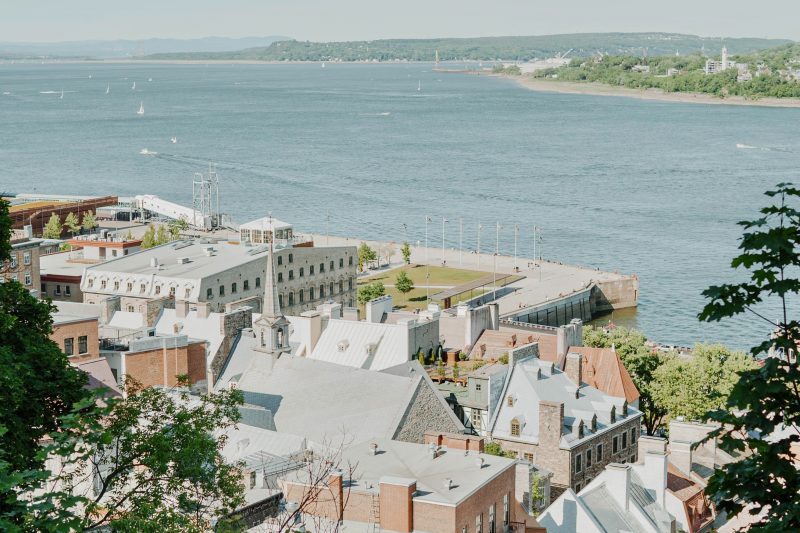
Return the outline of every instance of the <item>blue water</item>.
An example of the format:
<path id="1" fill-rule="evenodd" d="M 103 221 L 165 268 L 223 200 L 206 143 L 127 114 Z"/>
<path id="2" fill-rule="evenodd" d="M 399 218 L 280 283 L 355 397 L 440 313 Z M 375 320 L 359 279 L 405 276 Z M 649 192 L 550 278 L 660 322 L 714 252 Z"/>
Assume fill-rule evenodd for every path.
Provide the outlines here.
<path id="1" fill-rule="evenodd" d="M 700 324 L 695 317 L 704 303 L 699 291 L 711 284 L 734 278 L 728 267 L 741 231 L 734 222 L 754 215 L 764 189 L 797 176 L 800 110 L 665 103 L 622 98 L 536 93 L 500 79 L 432 72 L 431 65 L 261 65 L 5 65 L 0 70 L 0 106 L 0 191 L 129 195 L 149 193 L 190 204 L 192 176 L 213 159 L 220 174 L 223 209 L 240 222 L 267 214 L 292 222 L 302 231 L 324 231 L 328 212 L 331 233 L 394 240 L 416 240 L 423 238 L 425 215 L 465 221 L 464 247 L 475 248 L 478 222 L 491 229 L 497 219 L 504 223 L 500 252 L 512 254 L 514 222 L 521 226 L 520 254 L 532 255 L 531 227 L 542 226 L 545 258 L 639 274 L 642 285 L 639 312 L 619 317 L 662 342 L 722 341 L 740 348 L 757 344 L 771 328 L 753 316 L 717 325 Z M 448 246 L 457 246 L 457 223 L 451 222 L 446 235 Z M 158 158 L 138 155 L 142 147 L 159 152 Z M 483 230 L 483 243 L 493 243 L 494 231 Z M 737 150 L 737 142 L 757 148 Z M 145 116 L 136 116 L 141 101 Z M 771 317 L 777 308 L 762 309 Z"/>

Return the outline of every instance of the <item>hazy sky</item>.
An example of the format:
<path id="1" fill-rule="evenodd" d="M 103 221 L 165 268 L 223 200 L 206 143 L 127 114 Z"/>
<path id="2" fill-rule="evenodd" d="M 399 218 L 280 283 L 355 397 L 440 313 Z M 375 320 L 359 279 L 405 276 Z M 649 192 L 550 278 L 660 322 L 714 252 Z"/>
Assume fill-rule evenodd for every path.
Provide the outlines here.
<path id="1" fill-rule="evenodd" d="M 283 35 L 303 40 L 349 40 L 406 37 L 525 35 L 583 32 L 636 31 L 664 31 L 726 37 L 743 36 L 800 39 L 800 0 L 723 1 L 719 0 L 497 0 L 479 2 L 472 0 L 140 0 L 125 2 L 110 0 L 0 0 L 0 41 L 23 41 L 30 42 L 99 39 L 142 39 L 152 37 L 190 38 L 214 35 L 231 37 Z"/>

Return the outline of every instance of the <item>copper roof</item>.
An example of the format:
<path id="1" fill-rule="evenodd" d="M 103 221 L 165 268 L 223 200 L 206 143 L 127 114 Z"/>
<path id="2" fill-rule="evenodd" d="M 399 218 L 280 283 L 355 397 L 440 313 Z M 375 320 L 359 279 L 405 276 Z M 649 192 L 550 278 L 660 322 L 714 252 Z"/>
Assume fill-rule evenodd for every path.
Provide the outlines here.
<path id="1" fill-rule="evenodd" d="M 623 397 L 630 403 L 638 399 L 640 395 L 638 390 L 615 350 L 606 348 L 580 347 L 570 347 L 569 352 L 582 354 L 585 359 L 582 374 L 584 382 L 614 397 Z"/>

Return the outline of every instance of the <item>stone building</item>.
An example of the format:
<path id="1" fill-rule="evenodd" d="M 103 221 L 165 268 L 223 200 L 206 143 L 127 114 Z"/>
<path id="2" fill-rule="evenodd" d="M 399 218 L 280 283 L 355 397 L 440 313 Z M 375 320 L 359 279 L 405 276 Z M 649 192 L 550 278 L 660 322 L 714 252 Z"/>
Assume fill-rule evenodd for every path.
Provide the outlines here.
<path id="1" fill-rule="evenodd" d="M 10 259 L 0 264 L 0 279 L 17 281 L 30 291 L 37 295 L 40 287 L 40 249 L 39 242 L 28 238 L 11 239 L 11 255 Z"/>
<path id="2" fill-rule="evenodd" d="M 73 259 L 71 252 L 60 252 L 42 256 L 40 260 L 41 270 L 41 298 L 49 298 L 54 301 L 73 302 L 79 303 L 83 302 L 83 294 L 80 287 L 84 270 L 88 265 L 84 262 Z"/>
<path id="3" fill-rule="evenodd" d="M 494 413 L 490 425 L 491 437 L 506 450 L 516 452 L 523 458 L 552 472 L 552 491 L 555 498 L 567 487 L 578 492 L 611 462 L 635 462 L 637 458 L 636 442 L 640 434 L 641 412 L 630 406 L 624 398 L 613 397 L 585 384 L 582 378 L 582 355 L 568 354 L 564 371 L 559 370 L 554 363 L 543 361 L 535 355 L 518 359 L 514 351 L 511 355 L 511 371 L 504 388 L 499 409 Z"/>
<path id="4" fill-rule="evenodd" d="M 261 311 L 264 287 L 267 246 L 252 246 L 237 242 L 196 239 L 170 243 L 86 267 L 81 283 L 85 303 L 94 303 L 116 296 L 125 300 L 122 310 L 138 311 L 142 302 L 164 298 L 170 301 L 163 307 L 172 307 L 174 300 L 185 300 L 191 304 L 208 303 L 212 312 L 220 312 L 248 305 L 257 313 Z M 356 302 L 356 283 L 357 251 L 355 247 L 321 247 L 288 245 L 275 250 L 275 268 L 278 300 L 284 313 L 297 315 L 330 300 L 353 307 Z"/>

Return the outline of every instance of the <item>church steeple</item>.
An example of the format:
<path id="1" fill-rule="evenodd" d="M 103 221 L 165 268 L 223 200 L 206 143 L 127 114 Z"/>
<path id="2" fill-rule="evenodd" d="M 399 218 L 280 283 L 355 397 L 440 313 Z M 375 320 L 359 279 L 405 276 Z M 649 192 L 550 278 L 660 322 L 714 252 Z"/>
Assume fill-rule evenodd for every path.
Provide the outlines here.
<path id="1" fill-rule="evenodd" d="M 259 349 L 278 356 L 283 353 L 290 351 L 289 340 L 289 323 L 280 310 L 275 272 L 273 243 L 271 238 L 268 252 L 265 273 L 265 290 L 261 317 L 255 322 L 254 327 Z"/>

